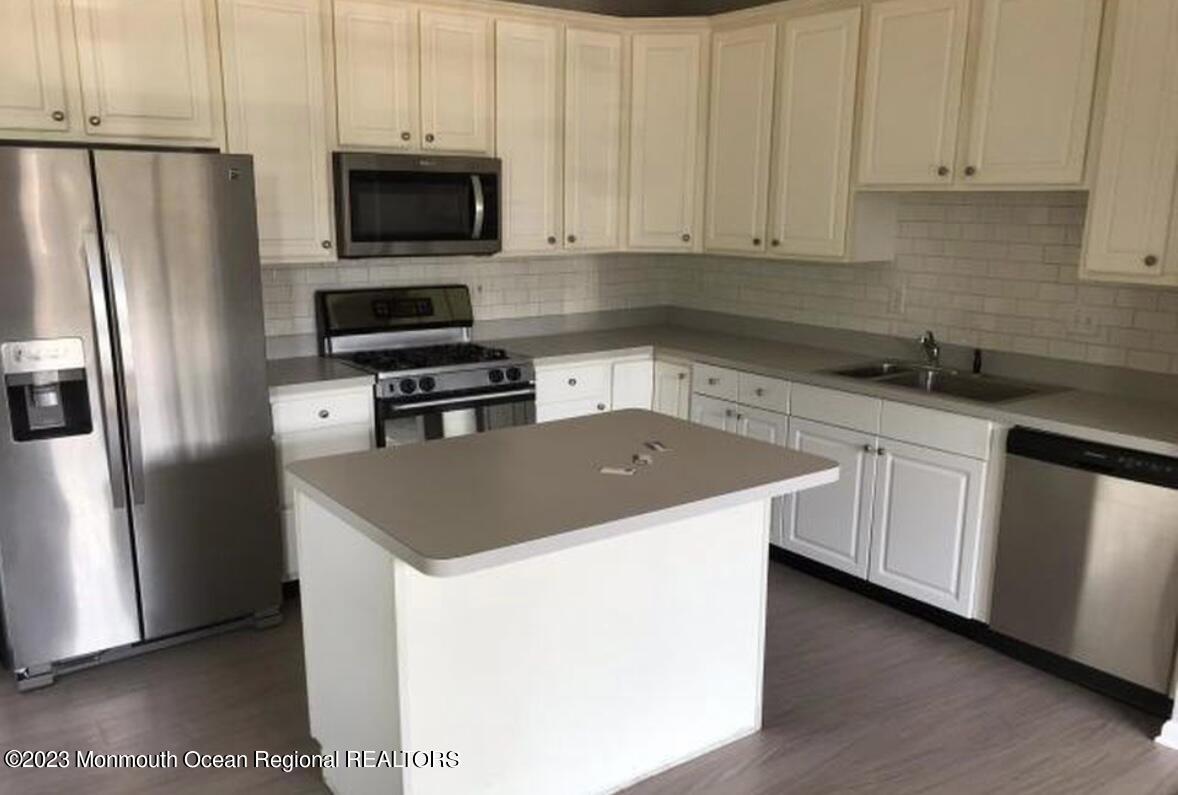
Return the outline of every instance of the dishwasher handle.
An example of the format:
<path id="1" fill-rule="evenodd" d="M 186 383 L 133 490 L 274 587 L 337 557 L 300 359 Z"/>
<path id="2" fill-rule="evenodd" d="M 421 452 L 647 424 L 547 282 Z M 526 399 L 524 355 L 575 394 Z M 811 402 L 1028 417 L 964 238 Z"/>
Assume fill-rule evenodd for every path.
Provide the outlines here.
<path id="1" fill-rule="evenodd" d="M 1009 432 L 1006 448 L 1008 454 L 1123 479 L 1178 489 L 1178 458 L 1170 457 L 1016 426 Z"/>

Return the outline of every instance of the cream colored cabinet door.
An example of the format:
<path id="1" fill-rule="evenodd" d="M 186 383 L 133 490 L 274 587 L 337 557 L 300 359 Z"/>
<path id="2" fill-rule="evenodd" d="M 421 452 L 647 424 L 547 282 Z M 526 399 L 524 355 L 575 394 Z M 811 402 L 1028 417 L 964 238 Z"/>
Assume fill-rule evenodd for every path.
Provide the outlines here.
<path id="1" fill-rule="evenodd" d="M 865 184 L 949 184 L 953 178 L 970 7 L 969 0 L 890 0 L 870 4 L 859 163 L 859 182 Z"/>
<path id="2" fill-rule="evenodd" d="M 212 140 L 220 136 L 214 129 L 214 85 L 220 82 L 213 31 L 216 16 L 210 0 L 76 0 L 74 8 L 86 131 L 89 135 L 202 140 Z"/>
<path id="3" fill-rule="evenodd" d="M 1178 3 L 1168 0 L 1122 0 L 1118 7 L 1111 73 L 1096 175 L 1089 202 L 1084 255 L 1081 270 L 1081 277 L 1160 284 L 1178 284 L 1178 263 L 1170 236 L 1178 159 L 1178 27 Z"/>
<path id="4" fill-rule="evenodd" d="M 505 254 L 559 251 L 562 229 L 561 207 L 562 113 L 562 37 L 560 27 L 553 25 L 500 19 L 496 24 L 496 92 L 495 135 L 497 152 L 502 161 L 501 194 L 501 221 L 502 247 Z"/>
<path id="5" fill-rule="evenodd" d="M 961 176 L 969 184 L 1080 184 L 1083 176 L 1104 0 L 990 0 L 983 4 L 968 148 Z"/>
<path id="6" fill-rule="evenodd" d="M 704 248 L 715 251 L 756 252 L 765 250 L 775 59 L 776 28 L 772 23 L 742 29 L 721 31 L 712 35 L 711 92 L 709 120 Z"/>
<path id="7" fill-rule="evenodd" d="M 690 418 L 690 390 L 691 386 L 690 367 L 664 361 L 656 361 L 654 365 L 654 385 L 653 408 L 656 412 L 686 420 Z"/>
<path id="8" fill-rule="evenodd" d="M 420 147 L 419 120 L 419 86 L 416 11 L 407 5 L 369 0 L 334 0 L 334 29 L 338 127 L 340 145 L 405 149 Z"/>
<path id="9" fill-rule="evenodd" d="M 65 22 L 65 31 L 69 31 L 69 8 L 53 0 L 0 0 L 0 128 L 37 131 L 67 131 L 70 127 L 62 43 L 62 26 L 59 22 L 59 13 Z"/>
<path id="10" fill-rule="evenodd" d="M 706 36 L 700 33 L 637 33 L 632 38 L 632 55 L 628 246 L 633 249 L 677 250 L 690 251 L 695 247 L 698 228 L 701 122 L 701 70 Z"/>
<path id="11" fill-rule="evenodd" d="M 873 518 L 869 581 L 950 612 L 971 617 L 985 469 L 983 461 L 889 440 L 881 440 Z"/>
<path id="12" fill-rule="evenodd" d="M 695 393 L 691 398 L 690 413 L 691 421 L 704 426 L 733 433 L 738 433 L 739 425 L 737 418 L 738 404 L 723 400 Z"/>
<path id="13" fill-rule="evenodd" d="M 420 14 L 421 90 L 421 121 L 423 132 L 422 148 L 463 152 L 491 152 L 491 113 L 493 90 L 490 18 L 477 14 L 423 9 Z"/>
<path id="14" fill-rule="evenodd" d="M 590 30 L 568 29 L 566 39 L 564 205 L 565 249 L 605 250 L 618 248 L 620 243 L 620 203 L 622 80 L 622 38 L 620 34 Z"/>
<path id="15" fill-rule="evenodd" d="M 654 383 L 654 364 L 651 358 L 635 360 L 625 360 L 614 362 L 611 367 L 611 410 L 630 409 L 652 410 Z"/>
<path id="16" fill-rule="evenodd" d="M 782 24 L 778 106 L 772 194 L 770 253 L 786 256 L 842 256 L 846 250 L 853 126 L 856 94 L 861 9 L 853 8 L 834 12 L 789 18 Z"/>
<path id="17" fill-rule="evenodd" d="M 875 436 L 791 416 L 789 431 L 791 449 L 833 460 L 839 464 L 839 480 L 831 484 L 792 495 L 786 506 L 781 545 L 790 551 L 861 578 L 866 578 L 871 537 L 871 524 L 877 460 Z"/>
<path id="18" fill-rule="evenodd" d="M 264 261 L 306 261 L 332 258 L 332 224 L 328 179 L 329 167 L 324 100 L 324 59 L 319 0 L 221 0 L 220 17 L 225 77 L 229 151 L 254 156 L 260 250 Z"/>

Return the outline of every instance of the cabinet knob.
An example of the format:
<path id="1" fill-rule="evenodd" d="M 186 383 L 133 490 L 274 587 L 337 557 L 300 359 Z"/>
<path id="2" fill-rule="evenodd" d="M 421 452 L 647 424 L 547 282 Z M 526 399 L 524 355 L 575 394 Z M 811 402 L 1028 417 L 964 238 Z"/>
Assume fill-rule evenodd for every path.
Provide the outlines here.
<path id="1" fill-rule="evenodd" d="M 719 385 L 719 377 L 710 377 L 707 379 L 707 383 L 712 386 Z"/>
<path id="2" fill-rule="evenodd" d="M 577 384 L 577 379 L 575 378 L 569 378 L 567 382 L 569 386 L 576 386 Z"/>
<path id="3" fill-rule="evenodd" d="M 868 443 L 863 446 L 863 451 L 869 454 L 876 454 L 876 448 Z"/>
<path id="4" fill-rule="evenodd" d="M 678 373 L 677 376 L 678 380 L 683 381 L 681 380 L 685 380 L 687 374 L 683 373 Z"/>
<path id="5" fill-rule="evenodd" d="M 606 407 L 604 403 L 598 403 L 597 406 L 597 410 L 599 411 L 603 411 L 607 408 Z"/>
<path id="6" fill-rule="evenodd" d="M 101 118 L 98 116 L 90 116 L 88 120 L 89 124 L 96 127 L 101 125 Z"/>
<path id="7" fill-rule="evenodd" d="M 733 417 L 735 412 L 731 409 L 726 409 L 725 411 L 725 415 L 730 418 Z"/>
<path id="8" fill-rule="evenodd" d="M 322 409 L 318 411 L 318 417 L 321 419 L 326 419 L 330 417 L 330 411 L 326 409 Z"/>
<path id="9" fill-rule="evenodd" d="M 330 250 L 332 247 L 332 242 L 329 240 L 324 240 L 320 242 L 323 249 Z"/>
<path id="10" fill-rule="evenodd" d="M 942 165 L 937 168 L 936 172 L 939 176 L 944 177 L 949 176 L 951 172 L 948 166 Z"/>
<path id="11" fill-rule="evenodd" d="M 776 247 L 780 246 L 780 240 L 778 239 L 772 239 L 770 243 L 771 247 Z"/>
<path id="12" fill-rule="evenodd" d="M 425 136 L 425 141 L 431 143 L 435 141 L 435 136 L 431 133 L 427 133 Z"/>
<path id="13" fill-rule="evenodd" d="M 682 243 L 683 242 L 687 243 L 691 241 L 691 235 L 688 233 L 683 233 L 681 236 Z"/>
<path id="14" fill-rule="evenodd" d="M 881 446 L 876 449 L 876 454 L 882 456 L 886 454 L 886 448 L 885 448 Z"/>
<path id="15" fill-rule="evenodd" d="M 51 113 L 51 118 L 55 121 L 60 122 L 65 120 L 66 116 L 64 112 L 60 110 L 56 110 Z"/>
<path id="16" fill-rule="evenodd" d="M 567 237 L 567 242 L 571 243 L 575 243 L 577 239 L 575 234 L 569 234 Z"/>
<path id="17" fill-rule="evenodd" d="M 403 131 L 400 135 L 402 141 L 409 141 L 411 138 L 411 133 L 407 131 Z"/>
<path id="18" fill-rule="evenodd" d="M 1143 261 L 1147 267 L 1153 267 L 1157 265 L 1158 261 L 1158 257 L 1152 254 L 1146 256 Z"/>
<path id="19" fill-rule="evenodd" d="M 550 245 L 555 245 L 557 242 L 557 238 L 554 236 L 550 235 L 547 239 L 547 243 Z"/>
<path id="20" fill-rule="evenodd" d="M 977 172 L 977 168 L 973 165 L 965 167 L 964 172 L 965 176 L 970 177 L 974 176 Z"/>
<path id="21" fill-rule="evenodd" d="M 764 396 L 765 392 L 764 388 L 759 387 L 754 390 L 754 394 L 759 397 L 760 397 Z"/>
<path id="22" fill-rule="evenodd" d="M 754 237 L 752 241 L 753 245 L 756 246 L 760 246 L 762 242 L 760 237 Z"/>

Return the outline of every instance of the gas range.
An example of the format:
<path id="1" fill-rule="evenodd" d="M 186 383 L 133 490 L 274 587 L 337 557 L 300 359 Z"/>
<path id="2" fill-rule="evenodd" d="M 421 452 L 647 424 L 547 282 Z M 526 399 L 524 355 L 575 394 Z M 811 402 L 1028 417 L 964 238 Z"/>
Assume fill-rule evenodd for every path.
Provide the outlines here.
<path id="1" fill-rule="evenodd" d="M 321 291 L 316 294 L 317 324 L 321 354 L 339 359 L 375 375 L 374 399 L 376 408 L 378 445 L 385 445 L 386 426 L 409 418 L 420 438 L 435 438 L 459 427 L 476 430 L 534 421 L 535 372 L 531 360 L 499 348 L 472 343 L 473 314 L 468 289 L 461 285 L 433 286 Z"/>

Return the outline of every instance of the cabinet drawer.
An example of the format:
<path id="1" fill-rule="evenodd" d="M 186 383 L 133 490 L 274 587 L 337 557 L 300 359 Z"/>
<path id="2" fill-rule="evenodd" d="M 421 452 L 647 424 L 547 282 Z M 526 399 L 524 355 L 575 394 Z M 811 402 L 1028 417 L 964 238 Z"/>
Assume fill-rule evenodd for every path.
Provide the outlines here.
<path id="1" fill-rule="evenodd" d="M 610 362 L 593 362 L 569 366 L 537 369 L 536 376 L 537 403 L 542 404 L 581 400 L 608 401 L 610 389 Z"/>
<path id="2" fill-rule="evenodd" d="M 942 411 L 889 401 L 883 401 L 880 435 L 885 437 L 983 460 L 988 460 L 993 424 L 989 421 Z"/>
<path id="3" fill-rule="evenodd" d="M 841 427 L 872 433 L 878 433 L 882 400 L 862 395 L 795 383 L 792 387 L 790 395 L 791 414 L 800 417 Z"/>
<path id="4" fill-rule="evenodd" d="M 733 401 L 737 400 L 739 392 L 738 382 L 741 374 L 736 371 L 704 364 L 697 363 L 693 365 L 692 386 L 694 392 Z"/>
<path id="5" fill-rule="evenodd" d="M 275 437 L 276 458 L 279 469 L 279 479 L 283 492 L 283 507 L 293 506 L 293 491 L 285 472 L 286 467 L 298 461 L 321 457 L 369 450 L 374 447 L 373 425 L 366 421 L 358 424 L 336 426 Z"/>
<path id="6" fill-rule="evenodd" d="M 537 404 L 536 413 L 537 422 L 546 422 L 588 415 L 608 410 L 610 406 L 605 401 L 594 398 L 589 399 Z"/>
<path id="7" fill-rule="evenodd" d="M 761 408 L 785 414 L 789 414 L 790 392 L 790 382 L 748 373 L 738 373 L 738 403 Z"/>
<path id="8" fill-rule="evenodd" d="M 374 399 L 370 389 L 360 391 L 319 395 L 289 399 L 276 400 L 272 405 L 274 433 L 280 435 L 342 425 L 372 422 L 373 403 Z"/>

